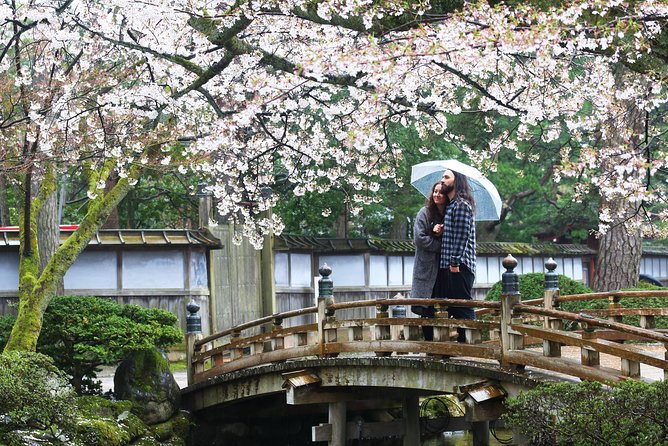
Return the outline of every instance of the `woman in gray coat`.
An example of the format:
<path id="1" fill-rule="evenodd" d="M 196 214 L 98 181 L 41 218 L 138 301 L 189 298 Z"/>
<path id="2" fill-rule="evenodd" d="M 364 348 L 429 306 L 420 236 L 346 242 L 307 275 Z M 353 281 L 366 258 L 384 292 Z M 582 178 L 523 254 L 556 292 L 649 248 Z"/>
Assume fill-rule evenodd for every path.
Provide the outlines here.
<path id="1" fill-rule="evenodd" d="M 414 227 L 414 242 L 416 247 L 411 294 L 411 298 L 433 298 L 433 292 L 440 263 L 441 237 L 443 233 L 443 221 L 447 197 L 441 190 L 441 182 L 433 184 L 431 194 L 426 198 L 425 206 L 421 208 L 416 217 Z M 434 317 L 434 308 L 430 306 L 416 306 L 411 306 L 411 311 L 424 317 Z M 426 340 L 433 340 L 433 327 L 423 327 L 423 332 Z"/>

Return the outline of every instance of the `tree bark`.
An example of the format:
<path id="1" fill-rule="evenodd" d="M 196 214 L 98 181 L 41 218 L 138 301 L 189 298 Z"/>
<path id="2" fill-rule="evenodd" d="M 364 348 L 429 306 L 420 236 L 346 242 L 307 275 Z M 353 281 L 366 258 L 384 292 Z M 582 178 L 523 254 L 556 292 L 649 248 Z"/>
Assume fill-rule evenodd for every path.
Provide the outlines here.
<path id="1" fill-rule="evenodd" d="M 117 205 L 111 212 L 109 216 L 102 226 L 102 229 L 116 229 L 120 228 L 119 215 Z M 106 182 L 104 192 L 106 194 L 115 187 L 118 181 L 118 176 L 114 173 L 112 173 Z"/>
<path id="2" fill-rule="evenodd" d="M 392 222 L 390 238 L 395 239 L 404 239 L 411 238 L 413 234 L 409 234 L 409 225 L 408 220 L 404 217 L 399 216 L 395 216 Z"/>
<path id="3" fill-rule="evenodd" d="M 640 261 L 642 253 L 642 238 L 639 230 L 633 231 L 626 228 L 622 224 L 609 230 L 600 238 L 599 249 L 595 265 L 595 273 L 593 287 L 595 291 L 608 291 L 637 286 L 640 269 Z"/>
<path id="4" fill-rule="evenodd" d="M 642 217 L 640 213 L 641 203 L 633 202 L 622 191 L 612 195 L 601 194 L 600 211 L 607 211 L 612 218 L 607 231 L 600 237 L 593 284 L 593 289 L 597 291 L 609 291 L 638 286 L 642 249 L 642 234 L 640 227 Z M 601 143 L 619 153 L 625 149 L 639 151 L 642 143 L 641 137 L 644 127 L 645 113 L 634 104 L 620 99 L 615 105 L 618 112 L 615 117 L 604 124 Z M 601 159 L 601 171 L 615 178 L 615 170 L 620 160 L 608 157 Z M 616 86 L 621 90 L 623 84 L 634 74 L 620 64 L 616 68 Z M 628 175 L 619 179 L 622 184 L 631 179 Z"/>
<path id="5" fill-rule="evenodd" d="M 37 216 L 37 239 L 40 263 L 40 273 L 44 270 L 59 246 L 60 232 L 58 218 L 58 206 L 57 193 L 55 189 L 46 198 Z M 57 289 L 56 294 L 61 295 L 64 293 L 64 287 L 63 280 L 60 280 L 57 285 Z"/>

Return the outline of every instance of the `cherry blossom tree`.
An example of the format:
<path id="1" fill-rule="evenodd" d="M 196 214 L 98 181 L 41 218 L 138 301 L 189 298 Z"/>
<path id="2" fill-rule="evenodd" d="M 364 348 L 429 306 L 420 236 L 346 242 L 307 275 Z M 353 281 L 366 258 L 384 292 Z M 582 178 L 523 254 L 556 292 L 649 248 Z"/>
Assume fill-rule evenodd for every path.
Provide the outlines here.
<path id="1" fill-rule="evenodd" d="M 381 179 L 394 178 L 403 151 L 387 130 L 390 123 L 412 126 L 422 136 L 437 134 L 456 143 L 472 162 L 492 171 L 500 151 L 518 151 L 517 141 L 539 138 L 549 142 L 568 135 L 554 178 L 578 177 L 580 195 L 601 194 L 601 234 L 620 234 L 626 240 L 638 240 L 655 217 L 650 205 L 665 201 L 665 188 L 651 179 L 668 164 L 665 152 L 643 137 L 644 121 L 665 103 L 668 5 L 658 1 L 585 0 L 576 4 L 535 2 L 499 3 L 494 2 L 302 0 L 209 1 L 198 0 L 15 0 L 0 6 L 2 95 L 2 169 L 21 178 L 24 192 L 19 316 L 7 349 L 34 349 L 43 311 L 63 275 L 94 233 L 147 167 L 172 168 L 207 178 L 220 210 L 252 243 L 259 245 L 265 233 L 283 228 L 279 216 L 266 212 L 279 197 L 265 192 L 278 181 L 287 182 L 295 196 L 342 187 L 351 191 L 349 207 L 356 213 L 360 204 L 373 201 Z M 57 172 L 75 164 L 89 177 L 90 207 L 77 232 L 56 251 L 42 271 L 37 267 L 35 215 L 54 186 Z M 473 148 L 448 125 L 448 116 L 477 113 L 516 118 L 516 128 Z M 104 189 L 110 174 L 118 179 L 113 188 Z M 30 184 L 37 178 L 41 189 L 33 196 Z"/>

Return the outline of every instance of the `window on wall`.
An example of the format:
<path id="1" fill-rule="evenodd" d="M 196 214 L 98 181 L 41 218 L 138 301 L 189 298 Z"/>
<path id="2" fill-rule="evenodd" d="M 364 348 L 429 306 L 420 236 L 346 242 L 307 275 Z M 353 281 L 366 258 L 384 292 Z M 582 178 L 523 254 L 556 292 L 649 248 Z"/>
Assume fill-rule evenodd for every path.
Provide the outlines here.
<path id="1" fill-rule="evenodd" d="M 331 267 L 332 271 L 331 277 L 335 287 L 338 286 L 365 286 L 366 282 L 365 277 L 365 262 L 364 255 L 361 254 L 357 255 L 319 256 L 319 266 L 326 264 Z"/>
<path id="2" fill-rule="evenodd" d="M 117 263 L 117 255 L 115 251 L 85 251 L 80 253 L 76 260 L 66 273 L 64 279 L 64 288 L 73 290 L 100 289 L 117 289 L 118 286 L 117 281 L 118 268 Z"/>
<path id="3" fill-rule="evenodd" d="M 128 289 L 183 289 L 185 284 L 184 279 L 184 253 L 180 251 L 165 250 L 159 252 L 155 251 L 151 252 L 143 251 L 123 251 L 122 271 L 123 277 L 123 288 Z"/>
<path id="4" fill-rule="evenodd" d="M 414 262 L 414 256 L 393 256 L 373 255 L 369 257 L 369 286 L 393 286 L 410 285 L 412 281 Z"/>
<path id="5" fill-rule="evenodd" d="M 367 286 L 375 287 L 398 286 L 410 285 L 412 281 L 414 256 L 389 255 L 391 256 L 379 255 L 349 254 L 351 255 L 321 255 L 317 257 L 316 269 L 326 264 L 332 269 L 331 277 L 335 287 L 362 287 Z M 311 275 L 314 267 L 311 255 L 280 252 L 275 254 L 275 285 L 279 287 L 313 287 Z M 368 270 L 368 280 L 365 274 Z"/>
<path id="6" fill-rule="evenodd" d="M 18 252 L 0 252 L 0 291 L 13 291 L 18 290 L 19 264 L 19 256 Z"/>
<path id="7" fill-rule="evenodd" d="M 312 265 L 311 254 L 307 253 L 275 253 L 275 285 L 279 287 L 312 287 Z"/>
<path id="8" fill-rule="evenodd" d="M 369 258 L 369 286 L 387 286 L 388 278 L 388 269 L 387 260 L 386 256 L 375 255 L 371 255 Z"/>
<path id="9" fill-rule="evenodd" d="M 190 284 L 191 288 L 206 288 L 208 285 L 208 274 L 206 260 L 206 254 L 204 250 L 194 250 L 191 252 L 190 271 Z"/>

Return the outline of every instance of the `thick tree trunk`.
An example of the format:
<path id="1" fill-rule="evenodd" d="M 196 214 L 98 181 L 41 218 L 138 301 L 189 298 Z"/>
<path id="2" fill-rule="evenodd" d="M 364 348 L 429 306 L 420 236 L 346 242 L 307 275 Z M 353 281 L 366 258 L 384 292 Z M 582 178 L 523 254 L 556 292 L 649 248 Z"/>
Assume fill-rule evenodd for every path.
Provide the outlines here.
<path id="1" fill-rule="evenodd" d="M 407 239 L 412 237 L 412 234 L 409 234 L 409 221 L 405 218 L 399 217 L 395 217 L 392 221 L 391 231 L 390 234 L 390 238 L 395 239 Z"/>
<path id="2" fill-rule="evenodd" d="M 624 161 L 620 156 L 607 156 L 600 160 L 601 171 L 609 174 L 616 182 L 618 191 L 601 198 L 601 211 L 607 211 L 613 221 L 607 222 L 609 229 L 601 236 L 595 268 L 593 287 L 596 291 L 608 291 L 638 286 L 642 249 L 642 234 L 640 229 L 641 217 L 639 212 L 641 204 L 630 200 L 625 188 L 632 178 L 624 173 L 616 172 L 617 165 Z M 642 136 L 646 114 L 634 104 L 620 99 L 615 105 L 616 109 L 615 117 L 604 124 L 601 141 L 604 149 L 608 149 L 612 155 L 641 150 Z M 633 74 L 619 64 L 616 68 L 616 82 L 619 87 Z"/>
<path id="3" fill-rule="evenodd" d="M 596 261 L 593 288 L 597 291 L 608 291 L 637 286 L 639 276 L 642 251 L 642 238 L 639 230 L 628 228 L 622 223 L 611 228 L 600 238 L 598 255 Z M 627 211 L 631 210 L 627 204 Z"/>

